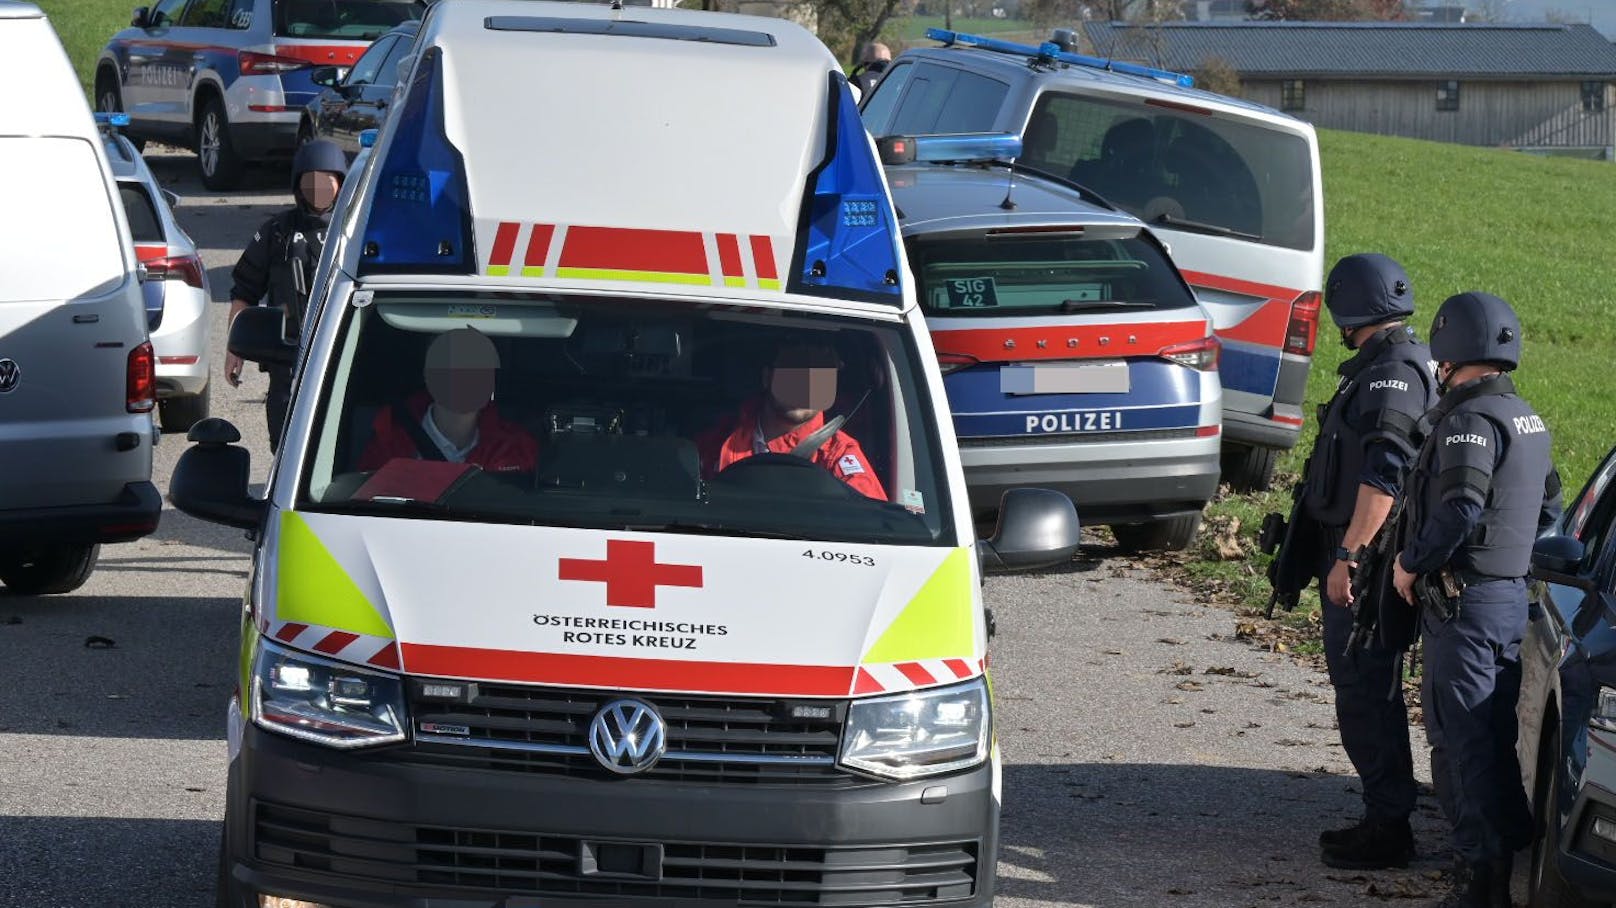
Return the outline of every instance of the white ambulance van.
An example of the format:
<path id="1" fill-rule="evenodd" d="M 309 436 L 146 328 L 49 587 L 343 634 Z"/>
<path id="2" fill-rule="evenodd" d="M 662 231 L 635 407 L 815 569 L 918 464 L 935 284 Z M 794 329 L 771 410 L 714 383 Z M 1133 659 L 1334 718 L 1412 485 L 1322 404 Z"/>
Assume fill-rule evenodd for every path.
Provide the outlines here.
<path id="1" fill-rule="evenodd" d="M 1009 494 L 994 539 L 976 542 L 936 358 L 917 307 L 882 169 L 833 56 L 805 30 L 781 20 L 668 10 L 500 0 L 443 0 L 423 20 L 417 61 L 328 242 L 303 345 L 287 349 L 275 309 L 247 309 L 232 327 L 230 348 L 255 360 L 297 364 L 294 404 L 264 498 L 248 495 L 249 457 L 228 422 L 199 422 L 171 483 L 174 503 L 191 514 L 250 530 L 257 542 L 243 613 L 239 683 L 230 707 L 230 764 L 218 903 L 232 908 L 413 906 L 990 905 L 993 896 L 1000 786 L 980 577 L 984 567 L 1060 564 L 1076 551 L 1078 518 L 1065 496 L 1031 489 Z"/>

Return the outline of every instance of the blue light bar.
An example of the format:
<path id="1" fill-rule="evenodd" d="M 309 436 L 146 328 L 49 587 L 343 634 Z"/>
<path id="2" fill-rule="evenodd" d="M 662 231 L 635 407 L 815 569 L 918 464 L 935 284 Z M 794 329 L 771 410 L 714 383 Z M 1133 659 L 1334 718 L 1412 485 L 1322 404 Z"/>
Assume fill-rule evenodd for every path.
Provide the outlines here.
<path id="1" fill-rule="evenodd" d="M 471 274 L 477 261 L 464 162 L 461 153 L 448 140 L 444 131 L 444 90 L 439 49 L 428 49 L 416 66 L 404 100 L 394 115 L 398 122 L 380 165 L 373 199 L 364 228 L 359 274 L 394 272 Z"/>
<path id="2" fill-rule="evenodd" d="M 1050 61 L 1054 61 L 1165 81 L 1186 88 L 1194 88 L 1194 79 L 1190 75 L 1124 62 L 1077 54 L 1062 50 L 1059 45 L 1049 42 L 1034 46 L 929 27 L 926 33 L 927 38 L 941 42 L 946 45 L 956 45 Z"/>
<path id="3" fill-rule="evenodd" d="M 977 162 L 1013 160 L 1022 156 L 1023 144 L 1020 136 L 1012 134 L 986 133 L 918 136 L 914 138 L 915 160 L 921 162 Z"/>
<path id="4" fill-rule="evenodd" d="M 375 145 L 378 134 L 378 130 L 373 128 L 360 131 L 358 135 L 358 142 L 361 148 L 371 148 Z"/>
<path id="5" fill-rule="evenodd" d="M 809 175 L 802 207 L 800 234 L 788 288 L 789 292 L 897 304 L 902 304 L 898 230 L 881 169 L 845 80 L 831 73 L 827 158 Z"/>
<path id="6" fill-rule="evenodd" d="M 99 126 L 110 126 L 116 128 L 127 127 L 130 123 L 130 116 L 124 112 L 104 112 L 98 111 L 93 113 L 95 121 Z"/>

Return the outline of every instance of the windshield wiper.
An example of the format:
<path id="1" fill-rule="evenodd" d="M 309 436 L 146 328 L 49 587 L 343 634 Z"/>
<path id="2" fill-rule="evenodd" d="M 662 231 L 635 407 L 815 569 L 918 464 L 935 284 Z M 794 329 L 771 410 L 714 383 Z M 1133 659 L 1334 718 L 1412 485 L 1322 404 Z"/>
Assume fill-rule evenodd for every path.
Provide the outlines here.
<path id="1" fill-rule="evenodd" d="M 1257 241 L 1262 241 L 1262 236 L 1219 225 L 1181 218 L 1163 212 L 1150 222 L 1206 234 L 1232 237 Z"/>
<path id="2" fill-rule="evenodd" d="M 623 524 L 620 529 L 627 532 L 660 532 L 695 535 L 711 535 L 792 540 L 810 540 L 810 536 L 780 531 L 737 527 L 715 523 L 702 523 L 682 521 L 674 521 L 665 523 L 635 524 Z"/>
<path id="3" fill-rule="evenodd" d="M 1060 306 L 1060 311 L 1064 313 L 1124 308 L 1129 309 L 1148 309 L 1155 308 L 1155 303 L 1151 301 L 1119 301 L 1083 300 L 1068 299 L 1063 301 Z"/>
<path id="4" fill-rule="evenodd" d="M 454 508 L 427 500 L 390 496 L 380 496 L 370 499 L 356 499 L 319 503 L 309 509 L 321 512 L 373 516 L 412 517 L 463 522 L 522 524 L 532 525 L 535 521 L 531 516 L 510 512 Z"/>

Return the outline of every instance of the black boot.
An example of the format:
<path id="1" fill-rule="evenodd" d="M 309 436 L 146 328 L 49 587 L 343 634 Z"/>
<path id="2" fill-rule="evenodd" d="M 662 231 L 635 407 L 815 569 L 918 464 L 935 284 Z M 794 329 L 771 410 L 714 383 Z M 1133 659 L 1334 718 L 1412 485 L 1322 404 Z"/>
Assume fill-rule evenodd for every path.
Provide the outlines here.
<path id="1" fill-rule="evenodd" d="M 1413 836 L 1408 820 L 1404 818 L 1399 820 L 1366 820 L 1355 835 L 1348 836 L 1337 847 L 1325 847 L 1322 858 L 1324 865 L 1339 869 L 1365 870 L 1407 867 L 1413 856 Z"/>
<path id="2" fill-rule="evenodd" d="M 1510 889 L 1513 855 L 1489 861 L 1489 895 L 1491 908 L 1513 908 Z"/>
<path id="3" fill-rule="evenodd" d="M 1350 826 L 1341 828 L 1322 831 L 1319 835 L 1318 839 L 1320 847 L 1327 850 L 1341 848 L 1359 836 L 1370 823 L 1366 816 Z"/>
<path id="4" fill-rule="evenodd" d="M 1494 908 L 1492 893 L 1491 865 L 1487 863 L 1474 863 L 1466 866 L 1456 875 L 1452 891 L 1439 902 L 1431 903 L 1430 908 Z M 1501 905 L 1509 906 L 1506 887 L 1506 899 Z"/>

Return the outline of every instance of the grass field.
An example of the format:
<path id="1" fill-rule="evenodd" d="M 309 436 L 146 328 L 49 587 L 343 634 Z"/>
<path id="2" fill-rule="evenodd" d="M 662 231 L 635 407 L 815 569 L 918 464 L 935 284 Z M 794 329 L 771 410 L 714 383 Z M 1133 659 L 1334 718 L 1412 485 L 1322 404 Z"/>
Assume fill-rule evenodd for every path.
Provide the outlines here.
<path id="1" fill-rule="evenodd" d="M 129 25 L 134 7 L 149 4 L 147 0 L 33 0 L 49 17 L 78 73 L 87 95 L 92 87 L 94 65 L 101 49 L 112 35 Z"/>

